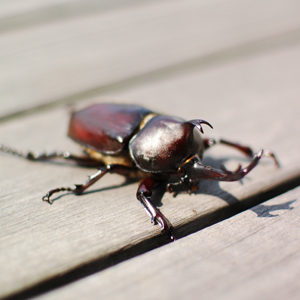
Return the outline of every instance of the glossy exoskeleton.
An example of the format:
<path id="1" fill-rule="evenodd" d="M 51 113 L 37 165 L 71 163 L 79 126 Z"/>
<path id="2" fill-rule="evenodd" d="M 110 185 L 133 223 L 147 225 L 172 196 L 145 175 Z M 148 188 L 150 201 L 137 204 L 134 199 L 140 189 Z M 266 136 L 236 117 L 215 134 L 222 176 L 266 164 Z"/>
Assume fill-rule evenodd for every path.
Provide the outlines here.
<path id="1" fill-rule="evenodd" d="M 73 188 L 69 187 L 62 187 L 51 190 L 42 198 L 52 204 L 51 196 L 55 193 L 65 191 L 81 194 L 89 187 L 107 173 L 116 173 L 132 178 L 141 179 L 137 192 L 137 197 L 151 218 L 152 223 L 161 225 L 161 230 L 166 232 L 173 239 L 171 222 L 156 208 L 151 199 L 154 189 L 162 183 L 166 183 L 167 191 L 176 193 L 180 190 L 191 192 L 197 189 L 200 180 L 234 181 L 241 179 L 256 166 L 263 154 L 272 157 L 278 166 L 276 158 L 272 152 L 260 150 L 256 155 L 250 148 L 223 140 L 203 139 L 201 135 L 203 133 L 202 124 L 212 127 L 208 122 L 200 119 L 187 121 L 176 117 L 158 114 L 139 106 L 131 105 L 106 104 L 102 103 L 88 107 L 72 114 L 69 126 L 68 136 L 83 147 L 85 155 L 80 157 L 73 155 L 68 152 L 56 152 L 47 154 L 35 155 L 31 152 L 23 154 L 8 147 L 0 145 L 0 149 L 33 160 L 44 160 L 58 158 L 74 160 L 81 165 L 94 166 L 99 169 L 94 175 L 90 176 L 87 182 L 77 185 Z M 249 165 L 244 168 L 239 167 L 235 172 L 228 171 L 224 167 L 220 170 L 202 164 L 202 158 L 204 150 L 217 143 L 221 143 L 234 147 L 253 158 Z M 171 175 L 175 175 L 178 180 L 172 183 L 167 183 Z"/>

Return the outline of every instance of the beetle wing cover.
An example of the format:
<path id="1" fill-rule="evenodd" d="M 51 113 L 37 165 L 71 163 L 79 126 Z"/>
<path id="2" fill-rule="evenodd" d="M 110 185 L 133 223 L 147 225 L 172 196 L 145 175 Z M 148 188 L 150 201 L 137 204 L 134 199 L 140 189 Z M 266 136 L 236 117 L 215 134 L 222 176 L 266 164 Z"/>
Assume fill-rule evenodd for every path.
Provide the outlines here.
<path id="1" fill-rule="evenodd" d="M 77 142 L 96 151 L 109 154 L 120 152 L 134 134 L 142 120 L 147 114 L 151 113 L 151 111 L 136 105 L 130 105 L 108 104 L 103 103 L 94 105 L 79 111 L 72 114 L 69 125 L 68 136 Z"/>

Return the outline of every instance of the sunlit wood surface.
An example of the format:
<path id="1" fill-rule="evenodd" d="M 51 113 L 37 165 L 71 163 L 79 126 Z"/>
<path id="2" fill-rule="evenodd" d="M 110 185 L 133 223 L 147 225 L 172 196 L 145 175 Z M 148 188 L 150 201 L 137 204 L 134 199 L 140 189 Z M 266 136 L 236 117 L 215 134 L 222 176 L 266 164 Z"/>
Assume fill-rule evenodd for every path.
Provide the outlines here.
<path id="1" fill-rule="evenodd" d="M 0 298 L 22 299 L 35 296 L 42 299 L 154 299 L 300 299 L 299 216 L 300 153 L 299 148 L 300 126 L 300 36 L 299 1 L 222 1 L 216 0 L 188 1 L 63 1 L 9 1 L 1 1 L 0 24 L 0 143 L 25 151 L 66 150 L 80 154 L 80 149 L 66 135 L 70 110 L 99 102 L 130 103 L 142 105 L 155 111 L 188 119 L 202 118 L 210 122 L 215 129 L 204 127 L 205 135 L 217 138 L 221 137 L 251 146 L 257 153 L 261 148 L 274 150 L 280 162 L 280 169 L 276 168 L 271 159 L 266 158 L 242 181 L 231 183 L 201 182 L 197 191 L 192 195 L 180 194 L 176 197 L 166 193 L 159 208 L 172 222 L 178 241 L 170 244 L 167 236 L 161 234 L 159 226 L 152 226 L 149 218 L 136 198 L 137 183 L 127 184 L 120 175 L 107 175 L 83 195 L 59 194 L 52 206 L 41 200 L 49 189 L 83 182 L 97 170 L 57 164 L 27 161 L 0 151 Z M 205 153 L 204 163 L 216 167 L 224 164 L 233 171 L 240 162 L 244 166 L 250 161 L 235 150 L 217 144 Z"/>

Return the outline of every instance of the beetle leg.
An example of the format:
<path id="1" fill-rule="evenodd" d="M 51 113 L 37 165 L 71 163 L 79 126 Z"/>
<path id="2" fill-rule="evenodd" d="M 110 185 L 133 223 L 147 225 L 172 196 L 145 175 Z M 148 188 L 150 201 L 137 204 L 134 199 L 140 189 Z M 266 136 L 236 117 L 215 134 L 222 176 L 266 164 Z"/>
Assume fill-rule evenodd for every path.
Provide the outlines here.
<path id="1" fill-rule="evenodd" d="M 221 170 L 219 170 L 206 166 L 202 166 L 199 168 L 201 171 L 202 175 L 204 178 L 203 179 L 211 180 L 226 181 L 236 181 L 241 179 L 251 171 L 258 163 L 263 154 L 263 153 L 262 149 L 259 153 L 255 154 L 252 160 L 248 166 L 243 168 L 242 168 L 240 164 L 237 169 L 233 172 L 226 169 L 225 166 L 221 166 Z"/>
<path id="2" fill-rule="evenodd" d="M 174 183 L 168 183 L 167 188 L 168 192 L 177 194 L 179 187 L 187 188 L 185 187 L 191 187 L 191 189 L 201 180 L 206 180 L 229 181 L 236 181 L 241 179 L 251 171 L 258 163 L 260 159 L 263 155 L 263 149 L 260 152 L 254 155 L 252 160 L 247 167 L 243 168 L 239 165 L 237 169 L 233 172 L 228 170 L 222 165 L 221 170 L 216 169 L 209 166 L 205 166 L 201 164 L 199 160 L 196 160 L 186 167 L 185 175 L 178 182 Z"/>
<path id="3" fill-rule="evenodd" d="M 151 218 L 151 222 L 155 224 L 159 224 L 161 226 L 161 230 L 166 232 L 172 240 L 174 240 L 174 236 L 172 234 L 172 226 L 168 219 L 161 213 L 151 201 L 150 198 L 152 194 L 153 189 L 155 188 L 158 183 L 159 182 L 152 177 L 145 177 L 147 178 L 143 179 L 138 188 L 137 193 L 137 198 L 141 203 L 150 217 Z"/>
<path id="4" fill-rule="evenodd" d="M 113 164 L 112 165 L 108 165 L 101 168 L 93 175 L 89 177 L 87 181 L 83 184 L 75 184 L 75 188 L 67 187 L 62 187 L 50 190 L 42 199 L 45 201 L 47 201 L 51 204 L 53 203 L 50 197 L 55 193 L 65 191 L 72 192 L 77 195 L 82 194 L 85 190 L 96 182 L 101 178 L 107 173 L 115 173 L 126 176 L 133 172 L 137 171 L 136 170 L 132 168 L 121 165 Z"/>
<path id="5" fill-rule="evenodd" d="M 78 164 L 82 166 L 99 166 L 99 161 L 97 161 L 87 156 L 78 156 L 74 155 L 67 151 L 61 151 L 43 152 L 38 154 L 31 151 L 24 153 L 11 147 L 0 144 L 0 150 L 4 152 L 18 156 L 29 160 L 36 161 L 43 161 L 55 159 L 65 159 L 74 161 Z"/>
<path id="6" fill-rule="evenodd" d="M 167 190 L 169 193 L 173 193 L 173 196 L 176 197 L 180 192 L 184 191 L 190 195 L 198 189 L 199 180 L 198 182 L 187 182 L 189 181 L 184 179 L 186 178 L 181 178 L 180 181 L 167 184 Z"/>
<path id="7" fill-rule="evenodd" d="M 204 148 L 207 149 L 216 144 L 223 144 L 237 149 L 245 154 L 249 157 L 252 157 L 254 154 L 254 152 L 250 147 L 246 146 L 236 143 L 232 142 L 222 139 L 217 140 L 213 139 L 203 139 L 204 144 Z M 267 157 L 271 157 L 274 160 L 276 167 L 279 167 L 279 163 L 275 155 L 272 151 L 268 150 L 264 150 L 264 152 L 263 156 Z"/>

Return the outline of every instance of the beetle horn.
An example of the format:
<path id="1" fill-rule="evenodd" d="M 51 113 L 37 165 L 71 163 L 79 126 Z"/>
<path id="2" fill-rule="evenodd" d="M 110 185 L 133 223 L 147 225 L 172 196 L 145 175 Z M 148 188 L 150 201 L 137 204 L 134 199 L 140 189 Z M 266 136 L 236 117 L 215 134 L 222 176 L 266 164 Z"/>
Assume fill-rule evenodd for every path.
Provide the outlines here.
<path id="1" fill-rule="evenodd" d="M 204 120 L 198 119 L 194 119 L 196 120 L 191 120 L 187 122 L 190 123 L 197 127 L 201 133 L 204 133 L 203 129 L 201 124 L 205 124 L 212 128 L 213 130 L 213 126 L 208 122 Z"/>

